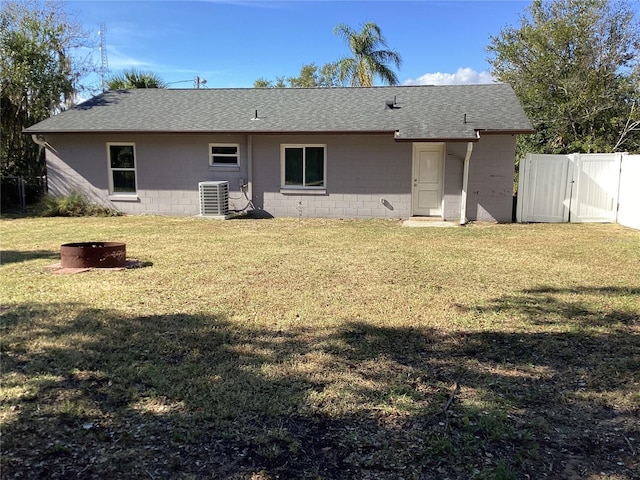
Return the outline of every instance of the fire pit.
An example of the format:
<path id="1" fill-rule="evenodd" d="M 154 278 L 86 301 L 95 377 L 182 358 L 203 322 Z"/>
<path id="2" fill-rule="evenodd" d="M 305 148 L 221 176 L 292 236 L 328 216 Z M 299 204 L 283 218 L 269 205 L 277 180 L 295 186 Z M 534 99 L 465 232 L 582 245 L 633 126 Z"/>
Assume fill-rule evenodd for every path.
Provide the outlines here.
<path id="1" fill-rule="evenodd" d="M 83 242 L 79 243 L 70 243 L 61 245 L 61 268 L 90 268 L 92 267 L 103 268 L 126 267 L 126 244 L 118 242 Z"/>

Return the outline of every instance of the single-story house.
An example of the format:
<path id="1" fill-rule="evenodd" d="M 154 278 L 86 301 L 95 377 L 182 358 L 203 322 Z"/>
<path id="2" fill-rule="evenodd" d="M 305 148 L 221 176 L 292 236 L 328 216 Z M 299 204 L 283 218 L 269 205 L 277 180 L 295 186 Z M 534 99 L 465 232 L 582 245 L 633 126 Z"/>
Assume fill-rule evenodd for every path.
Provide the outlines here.
<path id="1" fill-rule="evenodd" d="M 145 89 L 109 91 L 26 129 L 35 141 L 45 147 L 49 192 L 57 196 L 79 191 L 93 201 L 133 214 L 199 215 L 202 204 L 201 182 L 226 182 L 229 210 L 255 209 L 274 216 L 359 218 L 430 216 L 463 223 L 468 220 L 511 222 L 516 135 L 533 133 L 532 127 L 512 89 L 506 84 L 293 89 Z"/>

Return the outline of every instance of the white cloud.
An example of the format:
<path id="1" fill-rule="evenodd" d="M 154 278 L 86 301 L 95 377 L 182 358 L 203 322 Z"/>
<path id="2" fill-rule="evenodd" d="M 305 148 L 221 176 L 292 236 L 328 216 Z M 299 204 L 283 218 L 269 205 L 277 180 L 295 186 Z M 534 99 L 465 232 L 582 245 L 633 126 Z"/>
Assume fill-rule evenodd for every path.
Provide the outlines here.
<path id="1" fill-rule="evenodd" d="M 496 83 L 495 79 L 488 71 L 478 72 L 468 67 L 464 68 L 460 68 L 454 73 L 445 73 L 439 72 L 431 73 L 427 73 L 415 79 L 409 79 L 403 82 L 404 85 L 450 85 L 473 84 L 481 84 Z"/>
<path id="2" fill-rule="evenodd" d="M 148 62 L 144 60 L 134 58 L 124 54 L 115 47 L 108 47 L 108 65 L 110 70 L 119 70 L 135 68 L 152 68 L 155 66 L 152 62 Z"/>

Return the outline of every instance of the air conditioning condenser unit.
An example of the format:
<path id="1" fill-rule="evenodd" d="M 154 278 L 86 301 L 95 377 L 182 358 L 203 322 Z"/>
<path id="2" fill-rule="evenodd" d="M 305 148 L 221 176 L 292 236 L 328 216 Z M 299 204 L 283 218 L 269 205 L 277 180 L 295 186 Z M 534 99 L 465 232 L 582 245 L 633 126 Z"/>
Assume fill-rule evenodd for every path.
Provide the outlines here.
<path id="1" fill-rule="evenodd" d="M 229 181 L 205 181 L 199 182 L 200 216 L 222 219 L 229 218 Z"/>

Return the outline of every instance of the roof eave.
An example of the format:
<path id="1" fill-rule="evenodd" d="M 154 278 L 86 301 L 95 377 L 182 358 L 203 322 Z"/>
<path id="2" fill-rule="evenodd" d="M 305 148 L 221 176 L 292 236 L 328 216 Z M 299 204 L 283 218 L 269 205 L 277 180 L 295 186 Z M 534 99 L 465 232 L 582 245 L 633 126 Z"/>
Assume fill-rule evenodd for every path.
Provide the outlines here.
<path id="1" fill-rule="evenodd" d="M 404 138 L 396 137 L 395 141 L 400 143 L 405 142 L 476 142 L 480 139 L 476 137 L 418 137 Z"/>
<path id="2" fill-rule="evenodd" d="M 505 134 L 509 135 L 534 134 L 536 130 L 530 129 L 476 129 L 473 135 L 458 136 L 452 137 L 445 136 L 439 137 L 422 137 L 418 136 L 404 137 L 398 133 L 398 130 L 281 130 L 174 130 L 164 129 L 160 130 L 128 129 L 104 129 L 96 130 L 80 129 L 36 129 L 30 127 L 23 130 L 22 134 L 127 134 L 146 135 L 153 134 L 196 135 L 200 134 L 247 135 L 315 135 L 319 134 L 334 135 L 377 135 L 388 134 L 393 136 L 396 142 L 477 142 L 480 135 L 494 135 Z"/>
<path id="3" fill-rule="evenodd" d="M 478 133 L 482 135 L 490 135 L 505 134 L 518 135 L 533 134 L 537 132 L 533 129 L 499 129 L 494 130 L 489 129 L 485 130 L 477 130 Z"/>
<path id="4" fill-rule="evenodd" d="M 181 135 L 190 134 L 211 134 L 234 135 L 307 135 L 316 134 L 339 135 L 378 135 L 383 134 L 394 135 L 395 131 L 389 130 L 306 130 L 207 130 L 153 130 L 131 129 L 104 129 L 98 130 L 76 129 L 34 129 L 28 128 L 23 130 L 22 134 L 130 134 L 177 134 Z"/>

